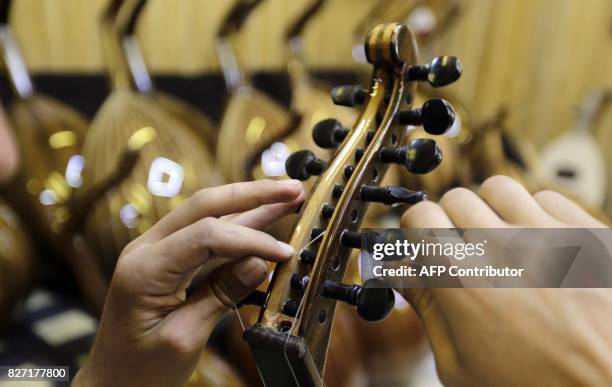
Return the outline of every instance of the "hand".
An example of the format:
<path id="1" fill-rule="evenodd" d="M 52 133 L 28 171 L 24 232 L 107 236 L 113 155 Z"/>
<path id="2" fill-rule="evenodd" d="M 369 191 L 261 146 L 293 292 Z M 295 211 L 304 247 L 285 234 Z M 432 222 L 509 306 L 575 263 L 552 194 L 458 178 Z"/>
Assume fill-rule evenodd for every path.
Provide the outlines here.
<path id="1" fill-rule="evenodd" d="M 187 381 L 214 326 L 223 313 L 257 287 L 267 277 L 267 265 L 264 260 L 281 262 L 288 259 L 295 253 L 291 247 L 258 230 L 296 209 L 305 196 L 300 182 L 293 180 L 279 182 L 263 180 L 205 189 L 198 192 L 126 247 L 119 258 L 110 286 L 96 339 L 88 359 L 75 379 L 74 386 L 182 386 Z M 200 269 L 217 261 L 217 267 L 211 271 L 191 294 L 186 298 L 186 290 Z"/>
<path id="2" fill-rule="evenodd" d="M 440 378 L 445 385 L 458 386 L 612 386 L 612 289 L 461 289 L 397 289 L 413 306 L 422 320 L 434 352 Z M 409 209 L 402 217 L 402 228 L 500 228 L 518 226 L 536 228 L 553 228 L 566 227 L 589 228 L 607 227 L 557 192 L 546 191 L 531 195 L 519 184 L 506 176 L 497 176 L 487 180 L 481 187 L 478 195 L 466 189 L 458 188 L 447 192 L 438 203 L 422 202 Z"/>

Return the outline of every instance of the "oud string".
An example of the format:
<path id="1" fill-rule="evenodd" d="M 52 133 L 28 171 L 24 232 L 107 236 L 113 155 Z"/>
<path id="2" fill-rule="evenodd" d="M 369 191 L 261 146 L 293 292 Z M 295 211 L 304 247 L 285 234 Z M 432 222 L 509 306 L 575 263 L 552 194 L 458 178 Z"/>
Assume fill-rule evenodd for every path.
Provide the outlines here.
<path id="1" fill-rule="evenodd" d="M 302 296 L 296 312 L 295 317 L 292 323 L 291 327 L 287 332 L 287 338 L 285 342 L 283 351 L 284 353 L 285 359 L 297 386 L 301 386 L 298 380 L 295 372 L 291 364 L 287 351 L 288 344 L 291 336 L 291 333 L 295 327 L 299 315 L 302 309 L 305 300 L 306 298 L 304 293 Z M 322 237 L 326 232 L 325 230 L 316 237 L 311 240 L 305 245 L 301 249 L 297 250 L 296 255 L 301 254 L 301 252 Z M 324 386 L 324 383 L 321 379 L 321 385 Z"/>
<path id="2" fill-rule="evenodd" d="M 292 325 L 287 334 L 287 339 L 284 345 L 283 351 L 288 365 L 292 374 L 297 386 L 301 386 L 292 367 L 287 354 L 287 347 L 291 332 L 295 325 L 296 321 L 294 321 Z M 239 312 L 239 308 L 236 303 L 232 299 L 233 308 L 236 314 L 240 324 L 243 335 L 246 330 L 246 326 Z M 292 258 L 297 258 L 301 253 L 305 249 L 324 235 L 325 231 L 319 235 L 315 238 L 311 240 L 302 247 L 296 251 Z M 268 387 L 262 373 L 257 362 L 255 362 L 256 368 L 258 372 L 260 378 L 265 387 Z M 303 295 L 298 306 L 298 315 L 303 303 L 305 298 Z"/>

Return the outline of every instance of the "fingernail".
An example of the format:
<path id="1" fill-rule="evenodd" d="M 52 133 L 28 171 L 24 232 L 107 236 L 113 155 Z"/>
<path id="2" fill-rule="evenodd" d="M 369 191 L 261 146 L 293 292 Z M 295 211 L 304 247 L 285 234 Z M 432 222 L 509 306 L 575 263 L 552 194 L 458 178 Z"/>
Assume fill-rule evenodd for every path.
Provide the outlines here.
<path id="1" fill-rule="evenodd" d="M 251 258 L 241 262 L 235 265 L 233 271 L 236 277 L 244 286 L 248 288 L 252 288 L 258 286 L 265 278 L 267 274 L 268 270 L 267 266 L 263 260 L 259 259 L 255 259 Z"/>
<path id="2" fill-rule="evenodd" d="M 302 184 L 300 180 L 294 179 L 285 179 L 287 180 L 283 180 L 277 181 L 281 184 L 291 186 L 297 186 Z"/>
<path id="3" fill-rule="evenodd" d="M 295 250 L 293 247 L 286 243 L 279 241 L 277 241 L 283 252 L 287 257 L 290 257 L 294 255 L 295 254 Z"/>

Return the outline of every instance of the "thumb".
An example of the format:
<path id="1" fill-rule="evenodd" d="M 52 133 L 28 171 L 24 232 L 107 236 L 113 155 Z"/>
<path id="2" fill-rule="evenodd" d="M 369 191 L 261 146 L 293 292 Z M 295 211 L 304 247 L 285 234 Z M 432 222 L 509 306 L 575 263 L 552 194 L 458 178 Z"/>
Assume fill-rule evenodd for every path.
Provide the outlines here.
<path id="1" fill-rule="evenodd" d="M 210 287 L 217 300 L 227 308 L 232 307 L 237 303 L 243 299 L 254 290 L 267 278 L 268 270 L 268 265 L 263 259 L 256 257 L 250 257 L 236 262 L 232 262 L 221 267 L 212 273 L 210 280 Z"/>
<path id="2" fill-rule="evenodd" d="M 202 287 L 188 297 L 182 305 L 169 316 L 174 322 L 166 321 L 166 324 L 178 324 L 173 327 L 180 329 L 188 336 L 201 345 L 205 344 L 212 329 L 225 312 L 253 291 L 267 278 L 268 266 L 263 259 L 256 257 L 249 257 L 240 260 L 227 263 L 214 270 Z"/>

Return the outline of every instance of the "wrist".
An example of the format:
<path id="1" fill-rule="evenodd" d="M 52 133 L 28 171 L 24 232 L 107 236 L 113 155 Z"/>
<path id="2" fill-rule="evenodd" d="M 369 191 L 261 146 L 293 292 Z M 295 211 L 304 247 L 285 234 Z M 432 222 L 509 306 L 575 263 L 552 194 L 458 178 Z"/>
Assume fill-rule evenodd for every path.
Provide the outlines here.
<path id="1" fill-rule="evenodd" d="M 89 379 L 86 374 L 85 368 L 83 366 L 77 373 L 73 379 L 71 385 L 69 386 L 74 387 L 80 387 L 93 386 L 95 385 L 93 380 L 87 380 Z"/>
<path id="2" fill-rule="evenodd" d="M 96 372 L 92 370 L 88 360 L 86 361 L 82 368 L 78 371 L 73 380 L 70 387 L 100 387 L 110 385 L 104 383 L 104 375 L 101 375 L 100 372 Z"/>

